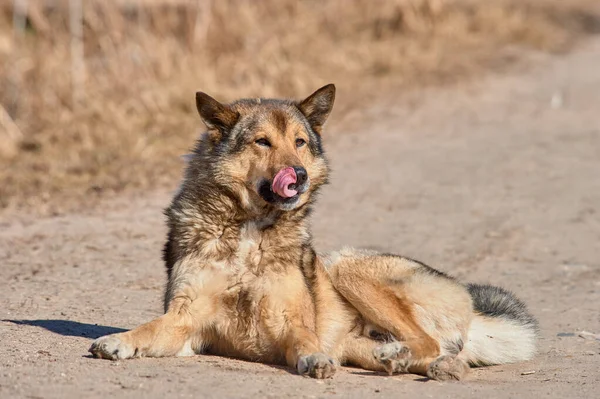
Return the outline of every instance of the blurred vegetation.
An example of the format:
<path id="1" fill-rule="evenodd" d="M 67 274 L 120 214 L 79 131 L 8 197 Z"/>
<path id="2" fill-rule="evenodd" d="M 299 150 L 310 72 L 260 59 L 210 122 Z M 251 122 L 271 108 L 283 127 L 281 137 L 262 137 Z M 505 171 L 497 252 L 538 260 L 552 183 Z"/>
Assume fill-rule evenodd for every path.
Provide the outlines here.
<path id="1" fill-rule="evenodd" d="M 161 0 L 58 0 L 0 0 L 0 206 L 68 205 L 69 200 L 79 201 L 107 193 L 175 185 L 182 167 L 178 156 L 190 148 L 201 124 L 195 115 L 194 92 L 201 89 L 224 101 L 253 96 L 304 96 L 324 84 L 332 82 L 338 85 L 339 99 L 335 113 L 337 117 L 387 90 L 443 83 L 479 75 L 491 67 L 507 63 L 505 48 L 520 48 L 555 52 L 568 50 L 579 39 L 600 29 L 599 17 L 592 10 L 595 0 L 444 0 Z"/>

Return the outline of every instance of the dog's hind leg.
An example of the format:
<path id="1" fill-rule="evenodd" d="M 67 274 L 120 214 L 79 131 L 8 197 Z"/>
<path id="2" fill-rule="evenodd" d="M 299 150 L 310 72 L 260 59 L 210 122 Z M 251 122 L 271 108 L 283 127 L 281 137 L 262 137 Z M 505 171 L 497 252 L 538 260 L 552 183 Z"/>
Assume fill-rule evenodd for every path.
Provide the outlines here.
<path id="1" fill-rule="evenodd" d="M 342 343 L 342 350 L 340 356 L 340 362 L 343 364 L 355 366 L 368 370 L 377 371 L 387 371 L 383 363 L 373 355 L 374 350 L 375 350 L 382 345 L 382 341 L 378 341 L 364 336 L 351 334 L 346 337 Z"/>
<path id="2" fill-rule="evenodd" d="M 388 287 L 377 284 L 377 282 L 364 279 L 356 289 L 345 290 L 351 286 L 345 286 L 346 282 L 343 277 L 338 283 L 339 289 L 352 305 L 356 307 L 363 317 L 380 328 L 389 332 L 398 340 L 388 343 L 380 343 L 369 355 L 380 362 L 389 373 L 400 372 L 411 372 L 426 375 L 426 366 L 441 355 L 439 343 L 426 333 L 412 313 L 411 304 Z"/>
<path id="3" fill-rule="evenodd" d="M 454 355 L 441 355 L 437 357 L 413 358 L 409 347 L 402 342 L 395 341 L 393 342 L 384 344 L 378 347 L 373 350 L 373 356 L 382 364 L 384 368 L 390 375 L 397 372 L 408 372 L 427 376 L 433 379 L 442 381 L 453 380 L 460 380 L 469 372 L 470 368 L 468 364 L 462 359 Z"/>
<path id="4" fill-rule="evenodd" d="M 440 353 L 440 345 L 422 329 L 414 315 L 411 302 L 402 296 L 400 292 L 392 288 L 380 278 L 377 265 L 361 266 L 349 265 L 345 267 L 343 259 L 335 265 L 336 269 L 332 276 L 333 285 L 358 311 L 365 319 L 382 329 L 389 332 L 397 339 L 404 342 L 409 346 L 414 358 L 436 358 Z"/>
<path id="5" fill-rule="evenodd" d="M 436 380 L 460 380 L 469 372 L 469 365 L 458 357 L 445 355 L 434 357 L 418 359 L 413 359 L 412 354 L 408 347 L 401 342 L 395 341 L 384 343 L 365 336 L 356 336 L 350 335 L 342 343 L 343 351 L 340 357 L 342 363 L 374 371 L 383 371 L 389 374 L 408 371 L 414 373 L 427 376 Z"/>
<path id="6" fill-rule="evenodd" d="M 418 264 L 400 258 L 374 255 L 357 252 L 346 252 L 331 257 L 324 263 L 334 286 L 346 300 L 351 303 L 366 321 L 374 325 L 379 329 L 391 333 L 396 340 L 376 347 L 371 355 L 379 361 L 389 373 L 398 372 L 409 372 L 425 375 L 438 379 L 460 379 L 468 370 L 460 360 L 454 361 L 455 356 L 440 356 L 449 354 L 446 348 L 447 337 L 460 336 L 460 329 L 454 326 L 454 315 L 445 313 L 445 309 L 439 308 L 433 297 L 428 297 L 426 292 L 432 289 L 446 290 L 449 283 L 443 277 L 431 276 L 423 272 Z M 438 363 L 438 374 L 429 372 L 430 366 L 434 366 Z M 432 325 L 440 324 L 438 329 L 443 331 L 439 334 L 432 330 Z M 445 369 L 450 369 L 452 376 L 442 375 Z M 465 306 L 465 312 L 471 312 L 468 299 Z M 448 318 L 451 322 L 445 323 L 442 318 Z M 464 326 L 465 332 L 468 325 L 468 321 Z M 462 306 L 457 306 L 462 312 Z"/>

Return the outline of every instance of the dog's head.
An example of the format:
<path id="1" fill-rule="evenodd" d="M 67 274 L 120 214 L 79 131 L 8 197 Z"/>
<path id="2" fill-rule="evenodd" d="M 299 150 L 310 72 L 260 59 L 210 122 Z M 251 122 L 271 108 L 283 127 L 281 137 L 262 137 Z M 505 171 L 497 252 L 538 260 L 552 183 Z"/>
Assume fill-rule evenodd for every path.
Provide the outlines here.
<path id="1" fill-rule="evenodd" d="M 246 99 L 223 105 L 203 92 L 196 93 L 196 103 L 199 114 L 209 130 L 205 139 L 208 143 L 214 179 L 235 194 L 244 206 L 255 209 L 276 208 L 282 210 L 294 210 L 307 203 L 316 190 L 327 181 L 328 170 L 321 144 L 322 128 L 332 109 L 335 96 L 335 86 L 331 84 L 323 87 L 302 101 L 263 99 Z"/>

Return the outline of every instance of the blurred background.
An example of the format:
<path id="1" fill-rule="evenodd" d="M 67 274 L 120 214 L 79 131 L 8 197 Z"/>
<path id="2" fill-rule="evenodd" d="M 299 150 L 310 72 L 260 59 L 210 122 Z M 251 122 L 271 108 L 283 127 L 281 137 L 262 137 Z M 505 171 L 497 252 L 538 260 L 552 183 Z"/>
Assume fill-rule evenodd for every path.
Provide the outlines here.
<path id="1" fill-rule="evenodd" d="M 520 59 L 521 51 L 563 52 L 571 49 L 580 39 L 598 29 L 598 17 L 590 10 L 595 0 L 260 0 L 0 0 L 0 208 L 50 205 L 54 209 L 68 206 L 70 200 L 110 195 L 127 190 L 142 190 L 172 184 L 181 175 L 180 157 L 191 145 L 201 123 L 195 114 L 194 91 L 204 90 L 224 102 L 247 96 L 303 97 L 325 83 L 336 82 L 340 95 L 333 118 L 339 119 L 390 93 L 427 86 L 454 83 L 490 71 L 508 67 Z"/>

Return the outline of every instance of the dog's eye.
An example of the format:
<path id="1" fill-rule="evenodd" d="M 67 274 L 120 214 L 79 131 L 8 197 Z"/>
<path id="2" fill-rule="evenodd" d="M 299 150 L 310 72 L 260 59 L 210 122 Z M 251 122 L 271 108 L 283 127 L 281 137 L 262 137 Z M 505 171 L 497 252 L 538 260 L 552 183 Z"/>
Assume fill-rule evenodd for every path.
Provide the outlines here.
<path id="1" fill-rule="evenodd" d="M 306 141 L 303 139 L 299 138 L 295 140 L 296 147 L 301 147 L 306 144 Z"/>
<path id="2" fill-rule="evenodd" d="M 262 138 L 257 140 L 256 139 L 255 143 L 261 146 L 267 147 L 271 147 L 271 144 L 267 139 L 263 138 Z"/>

